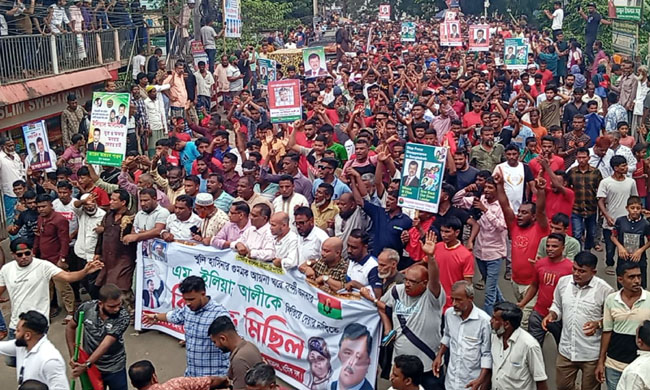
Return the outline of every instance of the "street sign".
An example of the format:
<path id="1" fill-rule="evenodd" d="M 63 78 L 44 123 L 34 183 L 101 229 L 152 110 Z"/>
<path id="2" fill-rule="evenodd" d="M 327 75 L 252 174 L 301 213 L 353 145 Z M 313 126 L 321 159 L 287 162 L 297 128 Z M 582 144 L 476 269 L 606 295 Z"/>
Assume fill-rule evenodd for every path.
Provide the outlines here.
<path id="1" fill-rule="evenodd" d="M 622 20 L 636 21 L 638 22 L 641 20 L 643 0 L 610 0 L 608 10 L 608 15 L 610 18 Z"/>
<path id="2" fill-rule="evenodd" d="M 638 49 L 638 24 L 634 22 L 614 20 L 612 26 L 612 48 L 616 51 L 631 56 L 636 56 Z"/>

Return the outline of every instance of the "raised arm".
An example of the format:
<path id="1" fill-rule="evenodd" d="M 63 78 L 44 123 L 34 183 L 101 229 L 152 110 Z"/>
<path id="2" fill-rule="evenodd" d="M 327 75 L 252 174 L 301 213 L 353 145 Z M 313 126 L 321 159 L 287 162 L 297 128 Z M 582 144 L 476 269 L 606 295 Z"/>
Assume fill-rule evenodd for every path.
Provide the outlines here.
<path id="1" fill-rule="evenodd" d="M 423 252 L 427 255 L 428 261 L 427 267 L 428 269 L 428 288 L 433 294 L 436 298 L 440 296 L 441 290 L 439 268 L 435 257 L 436 233 L 432 231 L 428 231 L 426 235 L 425 243 L 422 247 Z"/>
<path id="2" fill-rule="evenodd" d="M 497 199 L 501 207 L 506 221 L 515 221 L 516 216 L 510 205 L 510 203 L 505 192 L 504 186 L 503 177 L 500 171 L 493 175 L 494 179 L 497 189 Z"/>

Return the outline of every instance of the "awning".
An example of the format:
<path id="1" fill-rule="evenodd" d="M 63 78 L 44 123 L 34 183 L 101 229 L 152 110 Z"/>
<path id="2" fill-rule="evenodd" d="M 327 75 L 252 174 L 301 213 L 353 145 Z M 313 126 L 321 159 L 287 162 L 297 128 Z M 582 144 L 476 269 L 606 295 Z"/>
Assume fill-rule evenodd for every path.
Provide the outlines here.
<path id="1" fill-rule="evenodd" d="M 7 85 L 0 85 L 0 107 L 34 99 L 44 96 L 58 93 L 62 91 L 74 89 L 86 85 L 98 83 L 112 78 L 110 72 L 104 67 L 97 68 L 73 72 L 59 75 L 36 79 L 24 82 Z"/>

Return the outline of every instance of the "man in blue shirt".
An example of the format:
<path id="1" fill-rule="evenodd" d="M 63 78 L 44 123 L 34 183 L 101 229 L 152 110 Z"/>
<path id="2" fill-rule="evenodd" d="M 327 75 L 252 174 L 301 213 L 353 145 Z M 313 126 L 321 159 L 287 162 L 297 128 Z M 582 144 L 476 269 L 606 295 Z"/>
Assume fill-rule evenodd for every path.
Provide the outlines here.
<path id="1" fill-rule="evenodd" d="M 319 161 L 317 166 L 319 178 L 313 181 L 312 192 L 314 196 L 320 184 L 325 183 L 331 184 L 334 189 L 334 193 L 332 199 L 336 200 L 344 193 L 351 192 L 349 187 L 335 176 L 334 172 L 338 166 L 338 161 L 333 158 L 324 158 Z"/>
<path id="2" fill-rule="evenodd" d="M 189 174 L 191 172 L 193 163 L 200 155 L 197 147 L 193 141 L 184 141 L 179 139 L 175 137 L 171 137 L 171 144 L 174 145 L 174 149 L 179 152 L 180 158 L 180 163 L 185 169 L 186 174 Z"/>
<path id="3" fill-rule="evenodd" d="M 598 103 L 595 101 L 589 101 L 587 104 L 587 108 L 588 114 L 585 115 L 586 125 L 585 129 L 585 133 L 590 137 L 589 147 L 593 147 L 596 140 L 600 135 L 605 126 L 605 122 L 603 117 L 597 113 L 598 107 Z"/>

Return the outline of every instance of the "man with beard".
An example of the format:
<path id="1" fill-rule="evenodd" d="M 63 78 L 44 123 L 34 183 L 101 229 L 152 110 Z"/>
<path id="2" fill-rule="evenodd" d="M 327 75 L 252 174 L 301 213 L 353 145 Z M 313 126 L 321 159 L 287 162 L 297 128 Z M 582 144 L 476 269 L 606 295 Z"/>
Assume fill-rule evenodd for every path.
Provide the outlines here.
<path id="1" fill-rule="evenodd" d="M 214 345 L 210 339 L 209 327 L 216 318 L 224 316 L 229 318 L 229 312 L 221 305 L 217 303 L 206 294 L 206 286 L 204 280 L 198 276 L 189 276 L 180 283 L 179 289 L 185 302 L 184 306 L 167 313 L 143 314 L 143 323 L 148 326 L 160 322 L 168 322 L 179 325 L 183 325 L 185 329 L 186 340 L 187 366 L 185 372 L 186 377 L 226 375 L 229 366 L 228 355 Z"/>
<path id="2" fill-rule="evenodd" d="M 50 290 L 49 286 L 51 280 L 68 283 L 78 281 L 103 267 L 102 262 L 90 262 L 82 270 L 74 272 L 66 272 L 49 261 L 33 258 L 33 245 L 27 239 L 14 239 L 9 246 L 15 261 L 6 263 L 0 270 L 0 297 L 7 291 L 12 306 L 11 311 L 11 321 L 9 325 L 9 339 L 13 338 L 19 319 L 20 314 L 34 309 L 47 317 L 50 313 Z M 14 359 L 7 359 L 13 363 L 9 365 L 15 366 Z"/>
<path id="3" fill-rule="evenodd" d="M 76 379 L 94 365 L 100 372 L 105 388 L 112 390 L 128 390 L 126 370 L 126 353 L 123 336 L 129 325 L 129 314 L 122 304 L 122 290 L 114 284 L 107 284 L 99 289 L 99 299 L 87 302 L 79 306 L 73 320 L 69 321 L 65 330 L 65 336 L 71 360 L 72 376 Z M 85 313 L 83 324 L 84 324 L 83 340 L 80 346 L 88 356 L 84 363 L 72 361 L 74 355 L 76 330 L 81 311 Z"/>
<path id="4" fill-rule="evenodd" d="M 75 209 L 79 223 L 79 228 L 77 234 L 77 239 L 74 246 L 75 254 L 80 258 L 87 263 L 93 261 L 98 237 L 97 231 L 106 213 L 107 212 L 97 206 L 95 194 L 82 194 L 80 201 L 75 201 L 75 205 L 79 204 Z M 83 284 L 93 300 L 98 298 L 97 290 L 92 288 L 98 273 L 93 273 L 83 280 Z"/>
<path id="5" fill-rule="evenodd" d="M 237 196 L 237 189 L 240 177 L 239 173 L 235 171 L 236 165 L 237 167 L 238 157 L 233 153 L 229 152 L 224 154 L 222 163 L 223 175 L 223 189 L 232 196 Z"/>
<path id="6" fill-rule="evenodd" d="M 492 330 L 491 350 L 492 356 L 492 387 L 497 390 L 504 389 L 533 390 L 547 390 L 547 377 L 541 348 L 538 342 L 530 334 L 520 327 L 523 315 L 522 310 L 511 302 L 501 302 L 494 306 L 494 313 L 490 322 Z"/>
<path id="7" fill-rule="evenodd" d="M 307 261 L 316 261 L 320 256 L 322 243 L 329 238 L 328 234 L 323 230 L 318 227 L 314 226 L 314 219 L 312 211 L 309 207 L 303 206 L 294 210 L 294 221 L 299 238 L 298 239 L 298 262 L 297 266 Z"/>
<path id="8" fill-rule="evenodd" d="M 433 364 L 434 374 L 439 375 L 446 351 L 450 351 L 449 364 L 446 374 L 445 385 L 446 390 L 459 390 L 467 388 L 489 388 L 490 374 L 492 367 L 491 347 L 490 316 L 473 304 L 474 292 L 471 281 L 462 280 L 455 283 L 451 289 L 451 295 L 453 306 L 446 310 L 444 317 L 445 324 L 443 337 L 440 346 L 440 350 Z M 474 353 L 465 353 L 470 350 L 475 351 Z"/>
<path id="9" fill-rule="evenodd" d="M 192 238 L 196 241 L 201 242 L 205 239 L 210 239 L 216 235 L 229 220 L 228 215 L 215 206 L 212 195 L 205 193 L 200 193 L 196 195 L 195 209 L 197 214 L 203 221 L 199 231 L 192 234 Z"/>
<path id="10" fill-rule="evenodd" d="M 208 331 L 210 338 L 214 345 L 224 353 L 230 353 L 230 361 L 227 376 L 223 378 L 224 386 L 230 385 L 233 390 L 247 390 L 245 379 L 247 371 L 257 364 L 263 362 L 263 358 L 257 347 L 252 343 L 243 339 L 237 332 L 233 322 L 228 316 L 222 316 L 216 318 L 211 324 Z"/>
<path id="11" fill-rule="evenodd" d="M 216 173 L 211 173 L 208 177 L 206 185 L 207 192 L 212 195 L 216 207 L 225 212 L 229 212 L 232 203 L 234 199 L 229 193 L 224 190 L 224 180 L 223 175 Z"/>
<path id="12" fill-rule="evenodd" d="M 168 168 L 166 179 L 161 177 L 156 168 L 157 160 L 159 158 L 157 154 L 152 160 L 152 168 L 151 172 L 155 182 L 166 194 L 170 205 L 169 211 L 173 213 L 173 207 L 178 197 L 185 194 L 185 190 L 183 184 L 183 169 L 179 166 L 172 166 Z"/>
<path id="13" fill-rule="evenodd" d="M 499 143 L 495 144 L 494 139 L 494 134 L 495 130 L 491 127 L 485 127 L 481 128 L 481 143 L 475 146 L 471 149 L 469 161 L 471 165 L 472 165 L 479 170 L 486 170 L 493 171 L 497 164 L 501 163 L 505 159 L 503 158 L 504 150 L 504 146 Z"/>
<path id="14" fill-rule="evenodd" d="M 37 380 L 42 383 L 47 383 L 49 390 L 67 390 L 69 387 L 65 373 L 65 361 L 54 345 L 47 337 L 47 332 L 49 327 L 47 319 L 44 315 L 34 310 L 30 310 L 19 315 L 18 325 L 16 329 L 16 339 L 0 342 L 0 354 L 16 358 L 16 372 L 19 385 L 30 380 Z"/>
<path id="15" fill-rule="evenodd" d="M 29 190 L 24 193 L 21 199 L 24 203 L 25 208 L 15 219 L 13 223 L 7 227 L 7 232 L 11 235 L 16 235 L 16 238 L 23 238 L 27 240 L 32 244 L 33 244 L 35 237 L 35 228 L 37 224 L 39 214 L 36 209 L 36 192 Z"/>
<path id="16" fill-rule="evenodd" d="M 133 233 L 122 236 L 122 243 L 127 244 L 143 241 L 159 237 L 161 231 L 165 228 L 167 219 L 170 214 L 168 210 L 159 204 L 156 197 L 157 193 L 155 189 L 151 188 L 145 188 L 139 191 L 139 200 L 140 210 L 135 216 L 133 224 Z"/>
<path id="17" fill-rule="evenodd" d="M 324 230 L 328 229 L 334 219 L 339 212 L 339 208 L 333 200 L 334 190 L 333 186 L 327 183 L 321 183 L 315 193 L 314 200 L 311 206 L 311 209 L 313 213 L 316 226 Z"/>
<path id="18" fill-rule="evenodd" d="M 340 211 L 334 218 L 334 235 L 342 240 L 344 244 L 343 251 L 343 255 L 347 257 L 347 241 L 351 232 L 356 229 L 359 229 L 363 231 L 369 231 L 371 227 L 371 220 L 363 210 L 362 208 L 358 206 L 352 193 L 344 193 L 339 199 L 339 207 Z M 371 239 L 370 247 L 373 247 Z"/>
<path id="19" fill-rule="evenodd" d="M 294 191 L 295 178 L 289 175 L 282 175 L 279 181 L 279 191 L 280 195 L 273 200 L 273 207 L 275 212 L 283 212 L 289 214 L 290 226 L 293 231 L 297 231 L 294 223 L 295 217 L 294 212 L 299 207 L 309 206 L 307 199 L 302 195 Z"/>

